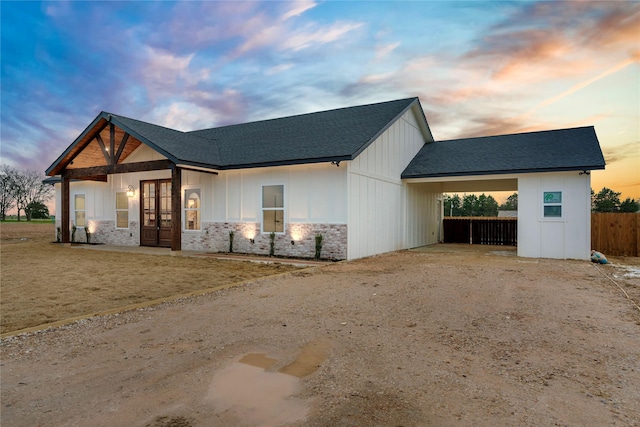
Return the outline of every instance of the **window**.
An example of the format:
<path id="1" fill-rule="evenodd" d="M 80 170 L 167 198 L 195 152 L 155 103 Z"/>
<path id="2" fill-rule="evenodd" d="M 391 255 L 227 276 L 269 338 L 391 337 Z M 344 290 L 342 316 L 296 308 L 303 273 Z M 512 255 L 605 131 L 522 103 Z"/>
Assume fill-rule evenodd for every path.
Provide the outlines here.
<path id="1" fill-rule="evenodd" d="M 185 230 L 200 230 L 200 210 L 201 206 L 200 189 L 189 189 L 185 190 L 184 197 L 185 203 L 184 207 L 185 211 Z"/>
<path id="2" fill-rule="evenodd" d="M 74 206 L 75 218 L 74 225 L 77 227 L 85 227 L 86 223 L 85 218 L 85 194 L 76 194 L 74 197 Z"/>
<path id="3" fill-rule="evenodd" d="M 262 201 L 263 223 L 263 232 L 268 233 L 274 232 L 279 233 L 284 232 L 284 185 L 270 185 L 262 187 Z"/>
<path id="4" fill-rule="evenodd" d="M 127 192 L 116 192 L 116 228 L 129 228 L 128 213 L 128 199 Z"/>
<path id="5" fill-rule="evenodd" d="M 543 216 L 546 218 L 562 218 L 562 192 L 558 191 L 553 192 L 543 192 Z"/>

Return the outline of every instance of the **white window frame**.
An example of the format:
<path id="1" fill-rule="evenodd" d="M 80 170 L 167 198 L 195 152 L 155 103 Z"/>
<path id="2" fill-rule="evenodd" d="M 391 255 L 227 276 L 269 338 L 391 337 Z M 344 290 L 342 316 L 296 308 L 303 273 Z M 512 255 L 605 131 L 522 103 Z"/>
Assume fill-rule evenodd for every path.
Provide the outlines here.
<path id="1" fill-rule="evenodd" d="M 181 201 L 184 218 L 183 225 L 183 231 L 192 232 L 198 232 L 202 231 L 202 216 L 203 196 L 203 192 L 201 187 L 183 187 L 182 199 Z M 200 203 L 198 208 L 189 208 L 186 206 L 188 199 L 188 194 L 193 191 L 197 191 L 198 193 Z M 191 229 L 187 228 L 188 220 L 188 212 L 197 212 L 199 228 L 195 229 Z"/>
<path id="2" fill-rule="evenodd" d="M 76 226 L 76 228 L 85 228 L 87 224 L 86 209 L 86 194 L 82 193 L 78 193 L 74 194 L 74 226 Z M 82 197 L 84 208 L 82 209 L 78 209 L 77 206 L 77 201 L 80 196 Z M 79 212 L 83 212 L 83 219 L 84 223 L 81 225 L 78 224 L 78 214 Z"/>
<path id="3" fill-rule="evenodd" d="M 127 190 L 123 190 L 121 191 L 116 191 L 115 196 L 115 228 L 118 229 L 129 229 L 129 198 L 127 194 Z M 127 214 L 127 226 L 125 227 L 118 227 L 118 213 L 121 212 L 126 212 Z M 118 208 L 118 194 L 124 194 L 124 196 L 127 202 L 127 207 L 126 209 L 120 208 Z"/>
<path id="4" fill-rule="evenodd" d="M 265 184 L 261 185 L 260 198 L 261 216 L 260 220 L 261 226 L 261 233 L 270 235 L 271 231 L 265 231 L 265 226 L 264 215 L 265 211 L 282 211 L 282 231 L 275 231 L 275 234 L 284 235 L 286 232 L 286 217 L 285 213 L 286 199 L 286 187 L 284 183 L 275 183 L 271 184 Z M 264 187 L 274 187 L 278 186 L 282 187 L 282 207 L 264 207 Z"/>
<path id="5" fill-rule="evenodd" d="M 562 220 L 563 216 L 563 206 L 562 191 L 558 190 L 551 191 L 542 191 L 542 219 L 546 221 Z M 546 215 L 545 210 L 546 207 L 560 207 L 560 215 Z M 553 193 L 559 193 L 559 200 L 553 200 Z M 548 202 L 546 197 L 551 197 Z"/>

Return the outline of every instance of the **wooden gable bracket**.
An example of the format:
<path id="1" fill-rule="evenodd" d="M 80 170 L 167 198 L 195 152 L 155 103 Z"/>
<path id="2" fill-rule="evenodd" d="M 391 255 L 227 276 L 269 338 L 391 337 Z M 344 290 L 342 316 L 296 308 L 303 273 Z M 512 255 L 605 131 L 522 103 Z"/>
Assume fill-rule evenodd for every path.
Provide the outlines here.
<path id="1" fill-rule="evenodd" d="M 102 151 L 103 154 L 108 165 L 112 163 L 112 160 L 110 155 L 100 135 L 101 134 L 96 134 L 95 138 Z"/>
<path id="2" fill-rule="evenodd" d="M 110 129 L 109 149 L 107 149 L 106 144 L 98 132 L 95 137 L 97 142 L 101 149 L 106 161 L 107 165 L 117 164 L 119 161 L 126 144 L 128 143 L 129 134 L 125 131 L 116 153 L 115 150 L 115 127 L 113 123 L 109 123 Z"/>
<path id="3" fill-rule="evenodd" d="M 129 134 L 125 132 L 122 139 L 117 152 L 114 157 L 114 162 L 112 163 L 116 164 L 118 163 L 122 154 L 124 148 L 128 141 L 129 135 Z"/>

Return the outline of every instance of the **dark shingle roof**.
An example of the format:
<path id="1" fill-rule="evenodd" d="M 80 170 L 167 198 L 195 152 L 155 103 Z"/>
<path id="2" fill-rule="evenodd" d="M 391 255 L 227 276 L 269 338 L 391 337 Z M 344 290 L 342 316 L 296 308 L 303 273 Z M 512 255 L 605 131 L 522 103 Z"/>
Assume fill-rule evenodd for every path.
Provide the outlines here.
<path id="1" fill-rule="evenodd" d="M 109 121 L 177 164 L 223 170 L 267 166 L 312 163 L 353 159 L 410 108 L 414 108 L 416 114 L 421 114 L 423 120 L 419 122 L 427 140 L 432 140 L 427 123 L 417 98 L 404 99 L 293 116 L 189 132 L 184 132 L 105 112 L 101 112 L 85 130 L 47 170 L 47 175 L 56 174 L 67 166 L 77 154 L 76 148 L 90 140 L 101 122 Z"/>
<path id="2" fill-rule="evenodd" d="M 402 179 L 417 178 L 475 175 L 580 170 L 604 169 L 605 163 L 593 126 L 576 128 L 484 137 L 470 138 L 442 141 L 426 144 L 413 159 L 402 174 Z"/>
<path id="3" fill-rule="evenodd" d="M 223 169 L 305 163 L 334 160 L 349 160 L 353 159 L 410 107 L 419 102 L 417 98 L 411 98 L 386 102 L 319 112 L 190 132 L 186 134 L 193 136 L 215 141 L 219 151 L 221 162 L 219 166 Z"/>
<path id="4" fill-rule="evenodd" d="M 217 147 L 214 141 L 209 141 L 202 138 L 184 132 L 113 114 L 110 113 L 113 123 L 127 129 L 131 134 L 139 140 L 144 142 L 168 158 L 177 163 L 184 162 L 198 163 L 208 165 L 219 165 L 221 161 Z"/>

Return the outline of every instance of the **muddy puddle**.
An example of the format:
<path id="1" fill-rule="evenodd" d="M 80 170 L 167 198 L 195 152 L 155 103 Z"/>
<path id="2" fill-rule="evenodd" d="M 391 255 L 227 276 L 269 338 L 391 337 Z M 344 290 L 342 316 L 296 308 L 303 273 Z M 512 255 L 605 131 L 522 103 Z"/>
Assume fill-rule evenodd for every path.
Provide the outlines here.
<path id="1" fill-rule="evenodd" d="M 277 359 L 272 358 L 262 353 L 248 353 L 215 374 L 209 390 L 208 397 L 215 407 L 217 412 L 223 413 L 227 412 L 246 424 L 266 426 L 276 426 L 304 420 L 309 410 L 311 401 L 295 397 L 301 390 L 301 378 L 312 374 L 318 369 L 327 357 L 330 350 L 330 343 L 324 340 L 316 340 L 308 343 L 301 348 L 294 361 L 277 369 L 273 369 L 281 362 Z"/>

